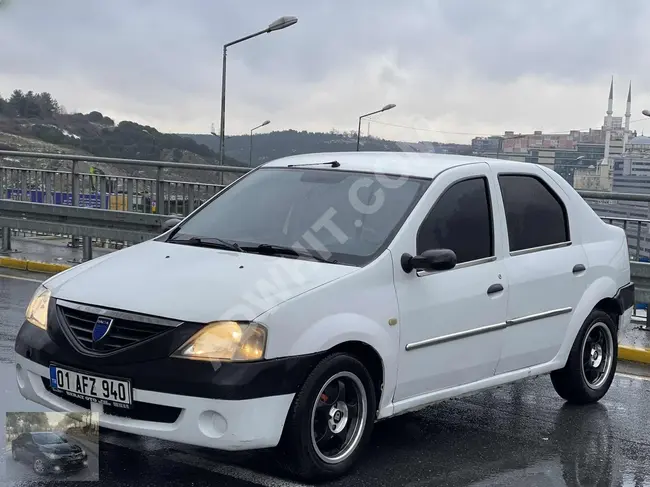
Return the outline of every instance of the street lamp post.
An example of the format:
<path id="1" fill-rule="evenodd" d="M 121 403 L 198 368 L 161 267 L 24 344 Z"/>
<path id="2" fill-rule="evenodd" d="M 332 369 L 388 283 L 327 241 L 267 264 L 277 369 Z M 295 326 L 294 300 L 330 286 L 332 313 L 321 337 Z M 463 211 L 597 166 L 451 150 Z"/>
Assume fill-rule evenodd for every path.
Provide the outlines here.
<path id="1" fill-rule="evenodd" d="M 219 164 L 224 165 L 225 131 L 225 110 L 226 88 L 226 70 L 227 48 L 231 46 L 258 36 L 264 34 L 269 33 L 289 27 L 297 23 L 298 19 L 296 17 L 284 16 L 271 23 L 266 29 L 260 31 L 230 42 L 223 46 L 222 79 L 221 110 L 220 133 L 220 159 Z M 223 178 L 223 173 L 221 173 L 221 178 Z"/>
<path id="2" fill-rule="evenodd" d="M 253 131 L 266 125 L 270 124 L 270 120 L 266 120 L 261 124 L 255 127 L 250 130 L 250 142 L 249 163 L 249 167 L 252 167 L 252 160 L 253 140 Z"/>
<path id="3" fill-rule="evenodd" d="M 381 109 L 379 110 L 362 115 L 359 118 L 357 137 L 357 142 L 356 151 L 359 151 L 360 145 L 360 139 L 361 123 L 362 119 L 368 116 L 383 112 L 391 109 L 396 107 L 396 105 L 394 104 L 388 104 Z"/>

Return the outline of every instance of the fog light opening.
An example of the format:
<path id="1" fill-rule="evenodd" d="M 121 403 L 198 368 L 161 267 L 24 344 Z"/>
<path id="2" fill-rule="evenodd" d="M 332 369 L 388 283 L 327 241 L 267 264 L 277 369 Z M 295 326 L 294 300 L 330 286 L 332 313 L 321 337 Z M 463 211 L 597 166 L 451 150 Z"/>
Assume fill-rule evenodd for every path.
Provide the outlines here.
<path id="1" fill-rule="evenodd" d="M 220 414 L 214 411 L 205 411 L 199 416 L 198 425 L 200 430 L 205 436 L 213 438 L 221 438 L 226 432 L 228 427 L 227 420 Z"/>

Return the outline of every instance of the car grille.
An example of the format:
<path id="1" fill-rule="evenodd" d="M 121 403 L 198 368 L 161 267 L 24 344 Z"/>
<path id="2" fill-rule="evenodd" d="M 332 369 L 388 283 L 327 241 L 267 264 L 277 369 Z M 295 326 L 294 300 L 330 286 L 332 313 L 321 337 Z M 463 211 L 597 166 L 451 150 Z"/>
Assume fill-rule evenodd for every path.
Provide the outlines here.
<path id="1" fill-rule="evenodd" d="M 172 329 L 169 325 L 155 323 L 124 318 L 125 313 L 116 312 L 114 318 L 110 312 L 90 307 L 70 307 L 66 305 L 56 304 L 65 325 L 82 347 L 100 353 L 108 353 L 137 344 Z M 101 342 L 101 347 L 93 343 L 92 332 L 99 316 L 113 318 L 113 323 L 107 336 Z M 129 315 L 136 319 L 137 315 Z M 95 310 L 100 312 L 93 312 Z"/>

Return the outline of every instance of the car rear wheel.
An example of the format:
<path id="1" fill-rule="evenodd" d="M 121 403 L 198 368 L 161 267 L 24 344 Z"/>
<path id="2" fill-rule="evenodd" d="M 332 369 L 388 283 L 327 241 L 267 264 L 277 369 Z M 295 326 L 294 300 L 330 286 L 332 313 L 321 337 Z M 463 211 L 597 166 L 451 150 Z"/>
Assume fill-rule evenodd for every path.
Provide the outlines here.
<path id="1" fill-rule="evenodd" d="M 596 402 L 606 394 L 610 387 L 614 377 L 617 366 L 618 348 L 616 325 L 608 314 L 600 310 L 593 310 L 585 321 L 571 349 L 567 363 L 564 368 L 551 373 L 551 379 L 556 392 L 568 402 L 578 404 L 586 404 Z"/>
<path id="2" fill-rule="evenodd" d="M 376 415 L 376 401 L 374 384 L 369 372 L 358 359 L 343 353 L 336 353 L 325 358 L 315 367 L 296 396 L 287 417 L 280 447 L 281 458 L 284 467 L 296 476 L 304 480 L 321 480 L 334 478 L 342 475 L 351 469 L 370 438 Z"/>

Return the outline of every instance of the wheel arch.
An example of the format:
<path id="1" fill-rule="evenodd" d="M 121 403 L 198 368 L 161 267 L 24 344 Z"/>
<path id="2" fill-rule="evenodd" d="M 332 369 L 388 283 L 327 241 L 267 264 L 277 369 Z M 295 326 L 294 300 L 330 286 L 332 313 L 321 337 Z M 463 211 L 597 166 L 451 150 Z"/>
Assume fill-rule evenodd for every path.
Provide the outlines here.
<path id="1" fill-rule="evenodd" d="M 359 360 L 366 368 L 372 377 L 378 409 L 381 402 L 383 389 L 385 378 L 385 371 L 384 362 L 381 356 L 377 350 L 366 342 L 355 340 L 340 343 L 329 349 L 327 354 L 340 353 L 345 353 Z"/>
<path id="2" fill-rule="evenodd" d="M 611 318 L 615 325 L 618 331 L 619 323 L 619 318 L 623 313 L 619 301 L 612 297 L 602 299 L 595 305 L 594 310 L 600 310 L 608 314 Z"/>
<path id="3" fill-rule="evenodd" d="M 341 313 L 325 317 L 300 331 L 296 336 L 287 355 L 301 355 L 311 353 L 328 353 L 332 351 L 344 351 L 357 357 L 368 369 L 372 376 L 378 391 L 377 404 L 382 416 L 389 414 L 397 379 L 397 367 L 399 348 L 399 328 L 388 325 L 382 325 L 370 317 L 355 313 Z"/>
<path id="4" fill-rule="evenodd" d="M 594 309 L 600 309 L 609 314 L 614 312 L 619 306 L 615 298 L 618 288 L 614 279 L 608 276 L 603 276 L 592 282 L 583 294 L 581 299 L 573 313 L 571 320 L 568 324 L 564 341 L 561 348 L 553 362 L 557 363 L 559 367 L 564 367 L 568 359 L 571 348 L 585 320 Z M 616 324 L 618 324 L 617 320 L 613 318 Z"/>

